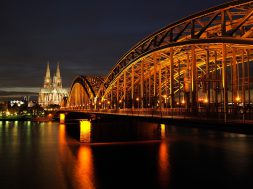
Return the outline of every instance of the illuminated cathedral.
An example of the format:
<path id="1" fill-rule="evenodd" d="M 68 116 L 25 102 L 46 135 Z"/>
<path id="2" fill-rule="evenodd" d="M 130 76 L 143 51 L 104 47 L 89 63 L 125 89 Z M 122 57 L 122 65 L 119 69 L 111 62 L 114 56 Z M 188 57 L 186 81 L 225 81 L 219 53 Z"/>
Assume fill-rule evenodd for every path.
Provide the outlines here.
<path id="1" fill-rule="evenodd" d="M 60 104 L 65 96 L 66 97 L 68 94 L 67 90 L 62 87 L 62 79 L 61 77 L 59 64 L 57 64 L 57 67 L 56 72 L 53 77 L 53 79 L 51 78 L 49 62 L 47 65 L 46 72 L 44 80 L 44 84 L 43 88 L 41 88 L 39 93 L 38 102 L 42 107 L 46 107 L 50 105 L 60 105 Z"/>

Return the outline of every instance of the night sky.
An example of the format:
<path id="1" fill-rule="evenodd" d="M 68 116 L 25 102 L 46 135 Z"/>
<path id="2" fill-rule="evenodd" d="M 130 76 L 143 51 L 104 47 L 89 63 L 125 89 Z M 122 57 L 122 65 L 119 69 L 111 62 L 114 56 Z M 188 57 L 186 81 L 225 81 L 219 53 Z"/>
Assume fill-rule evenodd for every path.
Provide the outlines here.
<path id="1" fill-rule="evenodd" d="M 169 0 L 129 0 L 125 1 L 117 0 L 89 0 L 30 0 L 2 0 L 0 6 L 0 91 L 7 90 L 21 90 L 26 91 L 41 87 L 43 83 L 47 60 L 50 62 L 51 70 L 51 75 L 55 70 L 57 62 L 60 62 L 61 72 L 64 86 L 69 88 L 75 76 L 79 74 L 86 75 L 97 74 L 102 75 L 106 75 L 119 58 L 131 48 L 136 43 L 157 30 L 182 18 L 205 9 L 227 2 L 226 0 L 177 0 L 173 1 Z"/>

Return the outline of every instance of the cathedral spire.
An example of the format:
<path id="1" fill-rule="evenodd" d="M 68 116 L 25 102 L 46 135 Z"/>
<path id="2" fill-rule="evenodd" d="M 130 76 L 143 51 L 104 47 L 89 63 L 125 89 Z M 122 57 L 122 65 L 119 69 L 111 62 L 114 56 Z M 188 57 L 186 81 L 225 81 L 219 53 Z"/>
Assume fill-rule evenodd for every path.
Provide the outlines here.
<path id="1" fill-rule="evenodd" d="M 48 61 L 47 65 L 45 78 L 51 78 L 50 73 L 50 68 L 49 63 Z"/>
<path id="2" fill-rule="evenodd" d="M 60 67 L 58 62 L 57 64 L 56 77 L 59 78 L 61 78 L 60 73 Z"/>
<path id="3" fill-rule="evenodd" d="M 46 72 L 44 80 L 44 88 L 49 88 L 51 84 L 51 79 L 50 70 L 49 61 L 47 64 Z"/>
<path id="4" fill-rule="evenodd" d="M 53 80 L 53 86 L 58 88 L 62 88 L 62 82 L 60 72 L 60 67 L 58 62 L 57 65 L 56 73 Z"/>

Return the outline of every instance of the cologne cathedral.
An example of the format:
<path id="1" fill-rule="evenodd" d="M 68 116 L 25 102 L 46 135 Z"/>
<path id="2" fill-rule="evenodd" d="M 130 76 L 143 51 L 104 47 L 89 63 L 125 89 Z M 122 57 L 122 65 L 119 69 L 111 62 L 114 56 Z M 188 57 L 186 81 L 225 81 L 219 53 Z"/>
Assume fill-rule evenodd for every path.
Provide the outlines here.
<path id="1" fill-rule="evenodd" d="M 57 64 L 57 67 L 55 75 L 51 79 L 50 71 L 49 62 L 47 65 L 46 72 L 44 80 L 44 84 L 43 88 L 41 88 L 39 93 L 38 102 L 44 108 L 50 105 L 60 105 L 64 97 L 67 97 L 68 93 L 66 89 L 62 88 L 62 80 L 61 78 L 59 64 Z"/>

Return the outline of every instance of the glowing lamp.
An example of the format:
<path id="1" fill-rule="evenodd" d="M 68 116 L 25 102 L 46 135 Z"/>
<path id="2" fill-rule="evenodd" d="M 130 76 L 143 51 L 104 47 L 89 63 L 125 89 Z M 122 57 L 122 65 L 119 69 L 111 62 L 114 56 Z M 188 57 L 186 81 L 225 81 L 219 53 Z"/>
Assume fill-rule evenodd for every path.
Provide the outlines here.
<path id="1" fill-rule="evenodd" d="M 239 102 L 240 101 L 240 97 L 238 97 L 240 96 L 236 97 L 236 101 Z"/>

